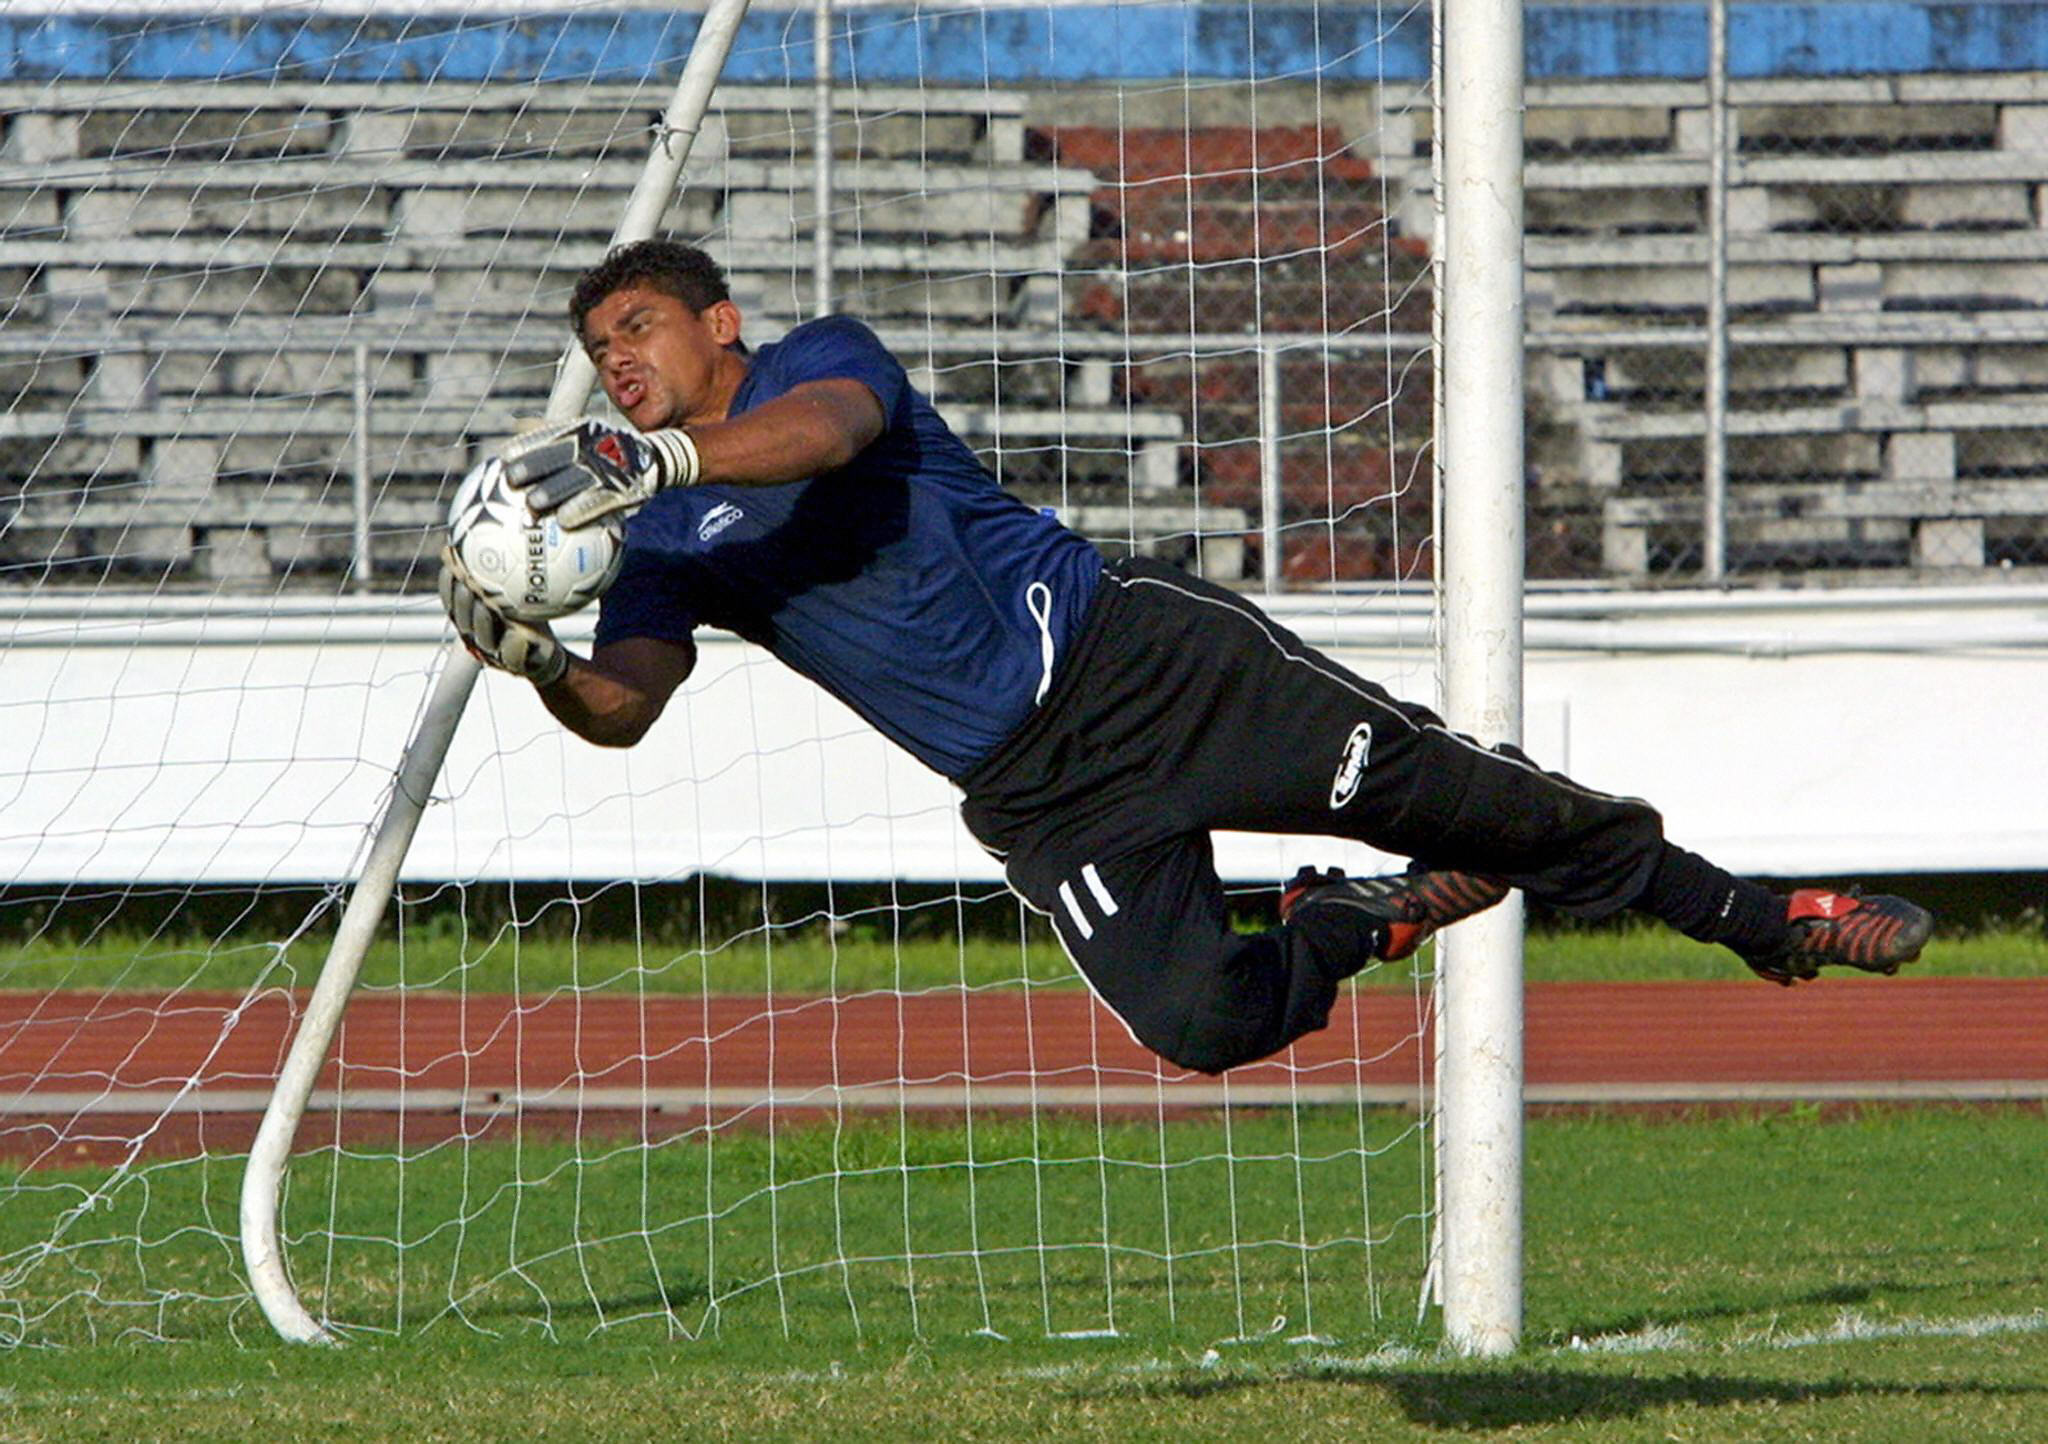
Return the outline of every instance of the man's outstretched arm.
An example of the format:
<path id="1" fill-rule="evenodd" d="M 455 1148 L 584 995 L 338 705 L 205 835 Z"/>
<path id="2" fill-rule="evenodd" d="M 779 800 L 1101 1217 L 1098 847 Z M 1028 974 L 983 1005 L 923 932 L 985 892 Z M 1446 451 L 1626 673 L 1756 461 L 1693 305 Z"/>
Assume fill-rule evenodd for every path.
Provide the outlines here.
<path id="1" fill-rule="evenodd" d="M 698 481 L 732 484 L 774 484 L 802 480 L 847 464 L 882 434 L 886 419 L 876 394 L 859 380 L 830 378 L 803 383 L 735 419 L 689 427 L 699 458 Z"/>
<path id="2" fill-rule="evenodd" d="M 693 643 L 631 638 L 601 646 L 588 661 L 570 654 L 568 666 L 557 679 L 537 688 L 541 701 L 562 724 L 590 742 L 603 746 L 624 747 L 637 743 L 663 712 L 668 699 L 693 670 L 697 654 Z"/>
<path id="3" fill-rule="evenodd" d="M 513 439 L 501 453 L 508 483 L 523 490 L 536 514 L 555 513 L 565 527 L 576 528 L 613 514 L 632 514 L 664 489 L 710 482 L 732 485 L 772 485 L 805 479 L 848 463 L 881 434 L 886 421 L 880 400 L 866 384 L 847 377 L 807 382 L 737 418 L 639 435 L 586 419 L 551 427 Z"/>

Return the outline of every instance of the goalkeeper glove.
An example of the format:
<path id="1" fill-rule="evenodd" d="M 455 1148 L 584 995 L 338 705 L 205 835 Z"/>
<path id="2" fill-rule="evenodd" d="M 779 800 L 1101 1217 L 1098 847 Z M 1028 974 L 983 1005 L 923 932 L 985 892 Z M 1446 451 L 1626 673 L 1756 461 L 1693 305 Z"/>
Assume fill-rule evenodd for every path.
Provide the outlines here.
<path id="1" fill-rule="evenodd" d="M 535 515 L 554 514 L 563 527 L 573 529 L 615 513 L 632 514 L 663 489 L 691 485 L 699 478 L 697 449 L 686 431 L 672 428 L 642 435 L 587 419 L 549 426 L 513 439 L 499 453 L 508 485 L 523 490 Z"/>
<path id="2" fill-rule="evenodd" d="M 515 621 L 496 609 L 478 590 L 470 574 L 452 547 L 443 547 L 439 580 L 440 597 L 462 643 L 480 662 L 545 687 L 561 679 L 568 669 L 569 655 L 546 625 Z"/>

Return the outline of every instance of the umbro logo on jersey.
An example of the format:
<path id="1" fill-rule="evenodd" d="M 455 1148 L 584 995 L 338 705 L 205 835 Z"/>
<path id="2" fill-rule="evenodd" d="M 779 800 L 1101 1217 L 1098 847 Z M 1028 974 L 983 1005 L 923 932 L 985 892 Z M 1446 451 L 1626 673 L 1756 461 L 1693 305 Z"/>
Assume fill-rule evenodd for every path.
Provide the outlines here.
<path id="1" fill-rule="evenodd" d="M 697 534 L 701 542 L 709 543 L 725 530 L 743 518 L 745 514 L 742 508 L 730 502 L 719 502 L 709 509 L 700 519 Z"/>
<path id="2" fill-rule="evenodd" d="M 1338 768 L 1333 779 L 1329 803 L 1331 810 L 1340 810 L 1354 798 L 1361 783 L 1368 760 L 1372 736 L 1371 723 L 1360 722 L 1351 732 L 1345 744 Z"/>

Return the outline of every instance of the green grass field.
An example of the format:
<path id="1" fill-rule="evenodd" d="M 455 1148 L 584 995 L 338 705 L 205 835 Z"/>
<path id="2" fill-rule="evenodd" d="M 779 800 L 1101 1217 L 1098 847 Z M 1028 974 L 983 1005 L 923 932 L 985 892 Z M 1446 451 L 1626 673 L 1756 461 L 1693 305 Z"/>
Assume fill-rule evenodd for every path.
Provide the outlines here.
<path id="1" fill-rule="evenodd" d="M 403 941 L 376 945 L 363 965 L 363 986 L 535 993 L 566 987 L 670 993 L 775 991 L 813 993 L 1020 983 L 1081 986 L 1042 919 L 1020 939 L 889 939 L 864 928 L 836 939 L 821 926 L 758 929 L 713 946 L 688 948 L 612 940 L 528 939 L 510 932 L 465 936 L 445 927 L 417 928 Z M 102 934 L 87 940 L 53 937 L 0 947 L 0 988 L 21 989 L 114 987 L 244 989 L 263 976 L 276 985 L 310 986 L 325 956 L 326 935 L 305 938 L 284 951 L 273 944 Z M 1525 973 L 1531 981 L 1753 980 L 1731 954 L 1648 923 L 1618 928 L 1531 933 Z M 1917 976 L 2048 976 L 2048 937 L 2038 928 L 2013 927 L 1937 939 L 1911 971 Z M 1360 977 L 1364 985 L 1411 986 L 1406 969 L 1385 968 Z"/>
<path id="2" fill-rule="evenodd" d="M 1423 1146 L 1407 1113 L 1253 1112 L 1168 1123 L 979 1117 L 967 1128 L 867 1120 L 636 1146 L 602 1138 L 316 1151 L 295 1163 L 286 1211 L 295 1279 L 314 1306 L 353 1326 L 346 1350 L 280 1345 L 248 1298 L 235 1242 L 239 1155 L 158 1165 L 108 1186 L 104 1171 L 24 1173 L 0 1203 L 0 1336 L 19 1340 L 0 1383 L 0 1439 L 264 1439 L 344 1434 L 353 1439 L 1433 1439 L 2048 1439 L 2048 1210 L 2038 1186 L 2048 1128 L 2037 1109 L 1794 1111 L 1740 1115 L 1534 1117 L 1528 1130 L 1527 1327 L 1520 1354 L 1489 1363 L 1442 1355 L 1433 1316 L 1419 1321 Z M 805 991 L 1071 981 L 1070 966 L 1043 934 L 1008 944 L 830 936 L 817 926 L 754 933 L 713 950 L 454 935 L 425 927 L 370 958 L 370 985 L 537 992 L 555 988 Z M 0 952 L 6 987 L 221 987 L 310 982 L 325 942 L 275 948 L 107 935 Z M 1531 979 L 1749 979 L 1733 959 L 1656 929 L 1535 934 L 1527 963 Z M 1931 975 L 2048 975 L 2048 944 L 2032 929 L 1938 938 L 1922 969 Z"/>
<path id="3" fill-rule="evenodd" d="M 292 1258 L 301 1288 L 369 1329 L 340 1352 L 278 1345 L 241 1293 L 230 1240 L 237 1159 L 165 1169 L 81 1220 L 72 1239 L 139 1234 L 146 1244 L 80 1248 L 23 1272 L 20 1250 L 101 1174 L 34 1175 L 50 1192 L 0 1211 L 12 1318 L 56 1305 L 39 1327 L 56 1348 L 15 1351 L 0 1390 L 0 1437 L 28 1439 L 244 1439 L 346 1434 L 351 1439 L 937 1438 L 1292 1439 L 2048 1439 L 2048 1214 L 2038 1190 L 2044 1124 L 2037 1110 L 1919 1110 L 1668 1117 L 1538 1116 L 1528 1130 L 1526 1349 L 1486 1364 L 1440 1356 L 1414 1315 L 1420 1230 L 1400 1206 L 1416 1196 L 1417 1145 L 1404 1115 L 1258 1114 L 1169 1125 L 991 1122 L 978 1129 L 810 1128 L 763 1134 L 616 1152 L 599 1143 L 432 1150 L 405 1163 L 318 1154 L 296 1166 L 288 1222 L 309 1230 L 334 1207 L 335 1241 L 309 1231 Z M 93 1309 L 85 1292 L 132 1293 L 145 1277 L 159 1296 L 146 1310 Z M 1371 1259 L 1358 1158 L 1371 1149 Z"/>

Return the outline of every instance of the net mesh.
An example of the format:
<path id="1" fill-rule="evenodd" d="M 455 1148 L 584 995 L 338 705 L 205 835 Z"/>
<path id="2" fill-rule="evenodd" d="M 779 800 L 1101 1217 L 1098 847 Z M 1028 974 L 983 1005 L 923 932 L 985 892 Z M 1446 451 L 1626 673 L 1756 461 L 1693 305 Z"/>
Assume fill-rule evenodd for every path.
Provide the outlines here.
<path id="1" fill-rule="evenodd" d="M 420 14 L 349 5 L 10 15 L 0 167 L 0 342 L 7 395 L 0 488 L 0 797 L 0 1338 L 24 1346 L 120 1337 L 264 1337 L 237 1252 L 237 1192 L 251 1135 L 448 638 L 432 586 L 446 499 L 472 461 L 545 403 L 563 345 L 568 288 L 605 251 L 696 30 L 696 15 L 503 5 Z M 309 1308 L 345 1331 L 764 1333 L 824 1344 L 849 1333 L 1377 1338 L 1409 1326 L 1428 1239 L 1423 979 L 1366 978 L 1321 1035 L 1221 1081 L 1180 1074 L 1133 1044 L 956 824 L 952 790 L 763 654 L 708 634 L 687 694 L 640 750 L 602 754 L 557 729 L 522 683 L 487 676 L 471 704 L 297 1142 L 282 1210 L 288 1265 Z M 1428 229 L 1414 215 L 1427 16 L 1331 3 L 1239 8 L 853 6 L 830 14 L 831 88 L 820 113 L 809 8 L 748 17 L 664 225 L 723 261 L 755 342 L 829 307 L 873 324 L 1004 484 L 1104 546 L 1162 556 L 1231 586 L 1292 590 L 1275 608 L 1397 689 L 1428 696 Z M 1218 854 L 1247 924 L 1270 918 L 1276 879 L 1303 861 L 1373 866 L 1357 849 L 1234 838 Z M 1376 608 L 1396 639 L 1363 656 L 1347 618 Z"/>

